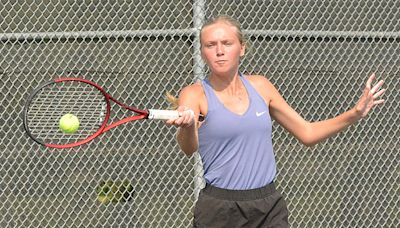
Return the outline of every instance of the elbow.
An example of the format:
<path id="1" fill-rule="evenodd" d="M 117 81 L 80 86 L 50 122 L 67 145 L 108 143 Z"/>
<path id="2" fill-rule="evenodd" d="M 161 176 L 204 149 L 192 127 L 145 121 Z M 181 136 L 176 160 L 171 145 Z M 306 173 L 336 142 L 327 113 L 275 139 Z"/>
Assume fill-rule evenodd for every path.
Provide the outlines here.
<path id="1" fill-rule="evenodd" d="M 307 147 L 312 147 L 318 144 L 318 140 L 316 140 L 313 130 L 310 123 L 308 123 L 306 127 L 303 132 L 304 132 L 303 134 L 299 135 L 298 139 L 301 143 Z"/>
<path id="2" fill-rule="evenodd" d="M 181 149 L 183 152 L 187 157 L 191 157 L 197 150 L 198 148 L 194 146 L 192 147 L 181 147 Z"/>
<path id="3" fill-rule="evenodd" d="M 312 147 L 316 145 L 325 139 L 321 137 L 319 137 L 313 132 L 312 131 L 307 133 L 303 135 L 301 136 L 303 137 L 299 137 L 299 141 L 304 145 L 308 147 Z"/>
<path id="4" fill-rule="evenodd" d="M 198 149 L 198 145 L 199 145 L 196 133 L 195 133 L 192 135 L 185 134 L 180 130 L 177 135 L 177 141 L 180 148 L 184 153 L 185 155 L 189 157 L 193 155 Z"/>
<path id="5" fill-rule="evenodd" d="M 178 144 L 180 148 L 187 157 L 191 157 L 198 149 L 198 142 L 196 140 L 194 141 L 189 140 L 178 137 Z"/>
<path id="6" fill-rule="evenodd" d="M 192 157 L 192 155 L 197 151 L 183 151 L 187 158 L 188 156 L 188 158 Z"/>
<path id="7" fill-rule="evenodd" d="M 317 143 L 318 145 L 318 142 L 310 140 L 301 140 L 301 143 L 307 147 L 312 147 L 316 145 Z"/>

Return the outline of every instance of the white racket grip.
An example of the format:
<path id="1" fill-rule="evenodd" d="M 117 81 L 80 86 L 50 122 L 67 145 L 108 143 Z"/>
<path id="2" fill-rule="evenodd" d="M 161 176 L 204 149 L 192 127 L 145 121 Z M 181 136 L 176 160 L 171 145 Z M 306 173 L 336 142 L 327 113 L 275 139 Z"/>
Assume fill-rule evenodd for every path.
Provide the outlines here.
<path id="1" fill-rule="evenodd" d="M 179 115 L 178 111 L 174 110 L 165 110 L 149 109 L 149 114 L 148 119 L 158 119 L 163 120 L 174 119 L 179 117 Z"/>

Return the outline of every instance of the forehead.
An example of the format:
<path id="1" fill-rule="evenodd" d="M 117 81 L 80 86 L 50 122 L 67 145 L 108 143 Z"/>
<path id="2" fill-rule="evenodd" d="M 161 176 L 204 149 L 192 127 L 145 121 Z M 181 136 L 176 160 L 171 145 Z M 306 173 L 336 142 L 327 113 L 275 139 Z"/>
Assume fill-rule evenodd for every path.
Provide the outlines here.
<path id="1" fill-rule="evenodd" d="M 238 38 L 238 32 L 235 26 L 229 24 L 225 22 L 219 22 L 212 24 L 205 27 L 203 29 L 201 32 L 201 40 L 204 41 L 219 39 L 233 39 Z"/>

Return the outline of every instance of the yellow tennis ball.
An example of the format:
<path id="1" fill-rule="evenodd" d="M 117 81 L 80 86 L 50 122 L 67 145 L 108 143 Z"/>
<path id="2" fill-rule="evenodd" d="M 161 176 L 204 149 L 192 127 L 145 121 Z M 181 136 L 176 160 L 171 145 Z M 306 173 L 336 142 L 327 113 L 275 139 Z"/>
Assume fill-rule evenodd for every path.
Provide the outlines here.
<path id="1" fill-rule="evenodd" d="M 79 119 L 74 115 L 69 113 L 62 116 L 59 121 L 59 128 L 65 133 L 70 133 L 68 134 L 75 133 L 79 128 L 80 124 Z"/>

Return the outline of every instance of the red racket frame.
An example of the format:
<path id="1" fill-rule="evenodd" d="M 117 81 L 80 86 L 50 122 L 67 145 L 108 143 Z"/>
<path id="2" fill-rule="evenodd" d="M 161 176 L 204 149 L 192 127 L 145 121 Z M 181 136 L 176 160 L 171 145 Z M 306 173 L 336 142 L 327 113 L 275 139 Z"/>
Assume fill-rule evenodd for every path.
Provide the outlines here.
<path id="1" fill-rule="evenodd" d="M 149 114 L 149 110 L 142 110 L 134 107 L 128 106 L 117 100 L 111 96 L 101 87 L 95 83 L 91 81 L 85 79 L 79 78 L 60 78 L 44 83 L 37 87 L 31 94 L 28 99 L 24 108 L 24 116 L 23 120 L 25 129 L 27 133 L 32 139 L 38 143 L 47 147 L 62 149 L 68 148 L 75 147 L 82 145 L 89 142 L 103 133 L 106 132 L 115 127 L 131 121 L 139 120 L 148 118 Z M 29 106 L 31 102 L 37 93 L 43 88 L 55 83 L 65 82 L 66 81 L 75 81 L 85 83 L 95 87 L 103 94 L 106 104 L 106 114 L 103 122 L 99 129 L 95 133 L 84 139 L 77 142 L 66 144 L 52 144 L 46 143 L 36 138 L 32 135 L 30 130 L 28 126 L 29 122 L 27 116 L 29 110 Z M 108 126 L 107 124 L 111 114 L 111 107 L 110 100 L 116 103 L 120 106 L 124 108 L 132 111 L 140 115 L 137 115 L 128 117 L 112 123 Z"/>

